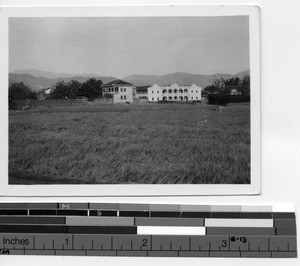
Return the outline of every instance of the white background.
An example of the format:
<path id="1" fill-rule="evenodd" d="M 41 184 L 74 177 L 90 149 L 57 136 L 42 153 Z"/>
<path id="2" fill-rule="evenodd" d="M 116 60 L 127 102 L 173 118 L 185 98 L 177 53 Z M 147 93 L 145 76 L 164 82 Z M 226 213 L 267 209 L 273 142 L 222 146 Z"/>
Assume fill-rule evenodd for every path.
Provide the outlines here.
<path id="1" fill-rule="evenodd" d="M 299 214 L 300 204 L 300 87 L 299 81 L 300 73 L 300 0 L 275 0 L 253 1 L 248 0 L 216 1 L 143 1 L 139 1 L 126 1 L 127 5 L 154 4 L 254 4 L 261 6 L 261 58 L 262 70 L 261 74 L 262 122 L 262 194 L 255 196 L 225 196 L 182 197 L 144 198 L 76 198 L 79 201 L 137 202 L 141 202 L 211 204 L 265 204 L 286 203 L 295 205 Z M 294 259 L 259 259 L 221 258 L 131 258 L 79 257 L 12 256 L 0 256 L 0 266 L 15 265 L 28 265 L 32 266 L 51 265 L 112 265 L 158 265 L 162 264 L 179 265 L 229 265 L 233 266 L 248 265 L 283 265 L 287 266 L 300 265 L 300 258 Z M 47 1 L 47 4 L 52 3 L 66 4 L 75 3 L 80 5 L 111 4 L 120 4 L 121 1 L 66 1 Z M 49 198 L 23 198 L 22 201 L 34 201 L 49 200 Z M 22 1 L 8 1 L 0 0 L 1 5 L 11 5 Z M 17 198 L 0 198 L 0 201 L 21 201 Z M 67 201 L 72 199 L 62 198 L 51 198 L 52 201 Z M 26 3 L 42 4 L 46 1 L 26 1 Z M 299 232 L 299 217 L 297 216 L 297 227 Z M 298 245 L 300 248 L 300 242 L 298 238 Z"/>

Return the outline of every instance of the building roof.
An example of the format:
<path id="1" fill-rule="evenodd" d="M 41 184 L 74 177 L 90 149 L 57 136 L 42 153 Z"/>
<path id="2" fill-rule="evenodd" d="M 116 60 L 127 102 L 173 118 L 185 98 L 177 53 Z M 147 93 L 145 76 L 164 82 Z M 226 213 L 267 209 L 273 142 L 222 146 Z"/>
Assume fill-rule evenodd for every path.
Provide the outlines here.
<path id="1" fill-rule="evenodd" d="M 117 80 L 115 80 L 103 85 L 103 87 L 109 87 L 119 85 L 127 85 L 132 86 L 134 85 L 130 83 L 119 79 Z"/>

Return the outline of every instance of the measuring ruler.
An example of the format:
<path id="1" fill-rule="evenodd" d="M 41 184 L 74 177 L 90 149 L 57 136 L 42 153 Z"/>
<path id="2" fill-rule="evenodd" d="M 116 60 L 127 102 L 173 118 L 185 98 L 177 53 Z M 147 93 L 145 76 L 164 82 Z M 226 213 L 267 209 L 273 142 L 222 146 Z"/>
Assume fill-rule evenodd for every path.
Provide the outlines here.
<path id="1" fill-rule="evenodd" d="M 297 257 L 295 211 L 293 207 L 263 206 L 219 205 L 186 205 L 140 204 L 90 203 L 0 203 L 0 255 L 70 255 L 93 256 L 141 256 L 188 257 Z"/>

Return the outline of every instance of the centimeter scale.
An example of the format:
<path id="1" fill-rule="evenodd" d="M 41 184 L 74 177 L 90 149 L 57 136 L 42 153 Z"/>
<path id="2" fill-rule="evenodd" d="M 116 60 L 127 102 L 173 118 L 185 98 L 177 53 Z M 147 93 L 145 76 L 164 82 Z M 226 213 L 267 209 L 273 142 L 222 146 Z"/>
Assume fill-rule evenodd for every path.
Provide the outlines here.
<path id="1" fill-rule="evenodd" d="M 71 255 L 94 256 L 136 256 L 213 257 L 297 257 L 295 211 L 293 206 L 285 206 L 284 208 L 276 206 L 203 205 L 135 204 L 94 203 L 0 203 L 0 255 Z"/>

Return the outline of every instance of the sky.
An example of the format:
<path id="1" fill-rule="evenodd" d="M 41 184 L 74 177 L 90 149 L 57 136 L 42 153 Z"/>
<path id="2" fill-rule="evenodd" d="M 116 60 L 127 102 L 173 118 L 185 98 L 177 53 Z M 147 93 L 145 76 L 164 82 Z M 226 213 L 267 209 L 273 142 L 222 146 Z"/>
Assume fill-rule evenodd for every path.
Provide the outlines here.
<path id="1" fill-rule="evenodd" d="M 133 74 L 162 75 L 177 72 L 183 72 L 193 74 L 236 73 L 250 68 L 249 43 L 249 20 L 247 16 L 217 17 L 155 17 L 81 18 L 9 18 L 9 71 L 28 69 L 33 69 L 74 74 L 93 73 L 102 76 L 112 76 L 120 78 Z"/>

